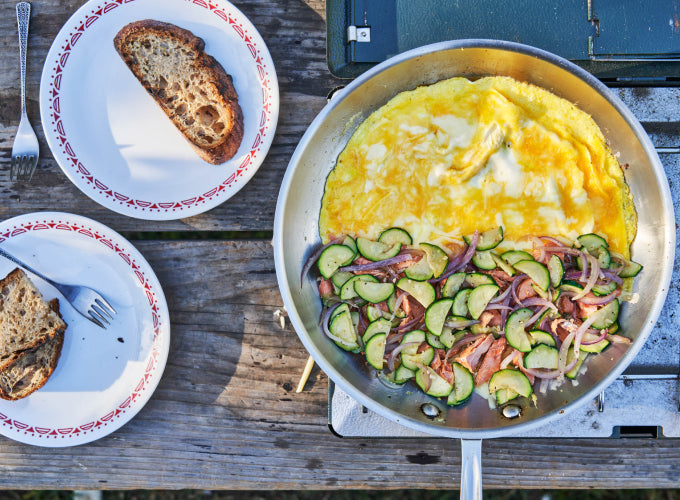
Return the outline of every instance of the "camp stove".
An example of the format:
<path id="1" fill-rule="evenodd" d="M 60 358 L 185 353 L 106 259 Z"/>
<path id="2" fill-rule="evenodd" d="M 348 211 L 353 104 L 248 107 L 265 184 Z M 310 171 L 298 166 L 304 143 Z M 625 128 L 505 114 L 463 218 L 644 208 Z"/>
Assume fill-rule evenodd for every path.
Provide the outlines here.
<path id="1" fill-rule="evenodd" d="M 540 0 L 418 0 L 326 0 L 328 67 L 334 75 L 343 78 L 353 78 L 389 57 L 419 46 L 451 39 L 480 38 L 506 40 L 528 44 L 557 54 L 588 70 L 610 87 L 680 87 L 680 13 L 676 2 L 669 0 L 655 2 L 653 11 L 643 2 L 628 0 L 567 0 L 547 3 Z M 541 438 L 680 437 L 680 299 L 678 290 L 672 285 L 680 278 L 676 269 L 660 319 L 640 352 L 624 373 L 593 400 L 568 414 L 555 425 L 546 425 L 515 436 Z M 341 437 L 407 438 L 428 436 L 391 421 L 365 408 L 331 382 L 329 393 L 329 428 Z M 656 143 L 672 187 L 680 185 L 679 144 L 661 144 Z M 674 205 L 678 209 L 680 196 L 673 191 Z M 678 105 L 676 95 L 669 105 Z M 669 116 L 677 116 L 675 109 Z"/>

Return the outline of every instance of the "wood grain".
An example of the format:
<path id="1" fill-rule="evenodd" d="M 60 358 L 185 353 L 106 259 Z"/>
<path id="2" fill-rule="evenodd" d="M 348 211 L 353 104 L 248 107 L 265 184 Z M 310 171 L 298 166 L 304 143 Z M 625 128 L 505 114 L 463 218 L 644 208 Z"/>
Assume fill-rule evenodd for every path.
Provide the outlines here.
<path id="1" fill-rule="evenodd" d="M 133 241 L 153 266 L 165 291 L 171 313 L 172 339 L 167 369 L 152 399 L 130 423 L 111 435 L 91 444 L 65 449 L 43 449 L 0 438 L 0 485 L 6 489 L 134 489 L 138 488 L 197 489 L 457 489 L 460 478 L 460 442 L 439 438 L 378 440 L 338 438 L 327 427 L 328 379 L 315 367 L 303 393 L 294 392 L 308 355 L 289 323 L 279 326 L 282 303 L 277 285 L 270 242 L 259 240 L 231 240 L 173 241 Z M 40 124 L 38 97 L 40 74 L 49 46 L 63 24 L 83 4 L 83 0 L 35 0 L 29 42 L 28 113 L 40 137 L 42 155 L 36 175 L 30 184 L 12 184 L 7 180 L 11 145 L 19 115 L 18 64 L 14 2 L 0 2 L 0 157 L 0 219 L 35 211 L 54 209 L 89 216 L 119 231 L 271 231 L 278 190 L 289 160 L 302 134 L 326 102 L 330 89 L 346 83 L 329 75 L 325 59 L 324 0 L 234 0 L 234 4 L 252 21 L 266 41 L 274 61 L 282 93 L 278 127 L 270 153 L 256 175 L 237 196 L 205 214 L 176 221 L 148 222 L 117 215 L 90 200 L 69 182 L 48 151 Z M 680 488 L 680 447 L 675 439 L 585 440 L 581 439 L 497 439 L 483 443 L 484 486 L 490 488 Z M 657 146 L 679 147 L 680 102 L 677 88 L 633 88 L 615 90 L 641 121 Z M 678 172 L 680 155 L 665 154 L 660 157 L 668 171 Z"/>
<path id="2" fill-rule="evenodd" d="M 273 59 L 279 82 L 281 103 L 277 132 L 268 156 L 251 181 L 233 198 L 204 214 L 176 221 L 155 222 L 153 231 L 237 230 L 254 231 L 271 230 L 279 186 L 289 160 L 300 138 L 309 124 L 325 104 L 328 92 L 341 83 L 328 73 L 325 61 L 325 26 L 323 18 L 323 2 L 315 1 L 308 4 L 298 0 L 281 2 L 257 1 L 233 2 L 252 22 L 265 40 Z M 13 2 L 0 2 L 0 50 L 4 56 L 0 60 L 0 218 L 5 219 L 19 214 L 37 211 L 53 210 L 77 213 L 93 218 L 119 231 L 134 231 L 149 230 L 149 223 L 117 214 L 95 203 L 73 185 L 63 173 L 49 151 L 41 125 L 38 100 L 40 76 L 47 53 L 60 28 L 84 2 L 80 0 L 42 0 L 33 2 L 28 53 L 27 107 L 29 118 L 39 137 L 41 156 L 35 176 L 30 184 L 8 182 L 9 162 L 13 138 L 19 121 L 19 76 L 16 19 Z"/>
<path id="3" fill-rule="evenodd" d="M 41 156 L 35 177 L 30 184 L 11 183 L 7 180 L 11 147 L 19 116 L 19 78 L 14 3 L 0 2 L 0 49 L 6 57 L 0 58 L 0 219 L 35 211 L 54 210 L 78 213 L 95 219 L 119 231 L 210 231 L 214 230 L 271 231 L 279 187 L 290 158 L 307 127 L 326 103 L 326 97 L 333 88 L 348 83 L 329 74 L 325 57 L 325 20 L 324 2 L 317 0 L 289 0 L 281 1 L 251 0 L 234 3 L 254 24 L 264 39 L 273 58 L 279 82 L 281 103 L 277 132 L 268 156 L 253 178 L 236 196 L 206 213 L 181 220 L 150 223 L 116 214 L 92 201 L 72 184 L 59 168 L 48 149 L 40 122 L 38 99 L 40 76 L 46 55 L 60 28 L 84 2 L 80 0 L 40 0 L 33 3 L 28 55 L 28 114 L 40 138 Z M 680 121 L 680 109 L 675 88 L 637 88 L 633 89 L 616 89 L 626 104 L 630 106 L 646 128 L 662 142 L 678 143 L 675 135 Z M 676 164 L 678 154 L 663 160 Z"/>
<path id="4" fill-rule="evenodd" d="M 327 427 L 327 377 L 315 367 L 304 392 L 297 394 L 294 390 L 308 355 L 288 323 L 281 329 L 276 314 L 283 306 L 277 289 L 271 244 L 264 241 L 138 242 L 134 244 L 151 263 L 164 289 L 171 313 L 172 342 L 167 367 L 154 396 L 134 419 L 117 432 L 94 443 L 67 449 L 40 449 L 0 438 L 0 471 L 3 488 L 124 489 L 139 488 L 256 489 L 333 489 L 342 488 L 395 489 L 402 488 L 457 489 L 460 477 L 460 442 L 452 439 L 352 439 L 335 437 Z M 656 488 L 680 486 L 680 448 L 677 440 L 500 439 L 483 442 L 484 483 L 486 488 Z"/>

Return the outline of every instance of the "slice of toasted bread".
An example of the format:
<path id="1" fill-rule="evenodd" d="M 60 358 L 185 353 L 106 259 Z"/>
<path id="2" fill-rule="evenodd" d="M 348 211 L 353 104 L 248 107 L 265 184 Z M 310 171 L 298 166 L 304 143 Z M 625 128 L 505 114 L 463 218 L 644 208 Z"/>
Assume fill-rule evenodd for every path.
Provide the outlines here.
<path id="1" fill-rule="evenodd" d="M 36 348 L 25 351 L 18 355 L 13 363 L 0 372 L 0 398 L 8 400 L 17 400 L 25 397 L 42 387 L 52 374 L 60 357 L 64 339 L 64 332 L 59 332 L 55 336 Z"/>
<path id="2" fill-rule="evenodd" d="M 59 334 L 65 332 L 66 324 L 57 312 L 55 312 L 43 298 L 41 293 L 32 283 L 23 270 L 16 268 L 5 277 L 0 283 L 0 372 L 22 356 L 24 351 L 35 349 Z"/>
<path id="3" fill-rule="evenodd" d="M 213 164 L 223 163 L 235 155 L 243 138 L 243 116 L 231 77 L 215 59 L 204 52 L 204 41 L 189 31 L 168 23 L 151 20 L 142 20 L 125 25 L 114 38 L 114 47 L 130 69 L 147 91 L 157 102 L 202 159 Z"/>

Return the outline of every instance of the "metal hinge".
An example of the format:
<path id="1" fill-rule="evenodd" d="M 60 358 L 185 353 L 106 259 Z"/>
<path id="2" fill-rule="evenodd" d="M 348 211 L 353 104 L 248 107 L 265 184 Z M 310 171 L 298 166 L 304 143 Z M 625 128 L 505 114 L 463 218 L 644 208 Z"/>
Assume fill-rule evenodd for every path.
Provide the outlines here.
<path id="1" fill-rule="evenodd" d="M 371 31 L 370 27 L 366 26 L 357 26 L 351 25 L 347 27 L 347 42 L 371 42 Z"/>

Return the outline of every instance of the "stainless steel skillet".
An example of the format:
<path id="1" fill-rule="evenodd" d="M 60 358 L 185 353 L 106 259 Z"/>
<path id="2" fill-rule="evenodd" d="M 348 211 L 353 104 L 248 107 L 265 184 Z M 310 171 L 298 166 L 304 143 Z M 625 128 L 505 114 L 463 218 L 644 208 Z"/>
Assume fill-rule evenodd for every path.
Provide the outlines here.
<path id="1" fill-rule="evenodd" d="M 429 45 L 393 57 L 359 77 L 336 95 L 311 124 L 292 156 L 279 193 L 274 228 L 274 249 L 278 284 L 291 321 L 301 340 L 316 362 L 335 383 L 360 403 L 383 416 L 413 429 L 439 436 L 463 439 L 463 493 L 481 493 L 481 469 L 470 468 L 478 482 L 468 483 L 467 465 L 480 465 L 480 440 L 524 432 L 558 418 L 593 398 L 623 372 L 642 346 L 658 317 L 665 299 L 674 263 L 675 221 L 666 175 L 648 136 L 634 116 L 609 89 L 587 72 L 559 57 L 541 50 L 514 43 L 485 40 L 459 40 Z M 561 390 L 539 395 L 538 405 L 523 407 L 521 417 L 510 419 L 490 409 L 486 400 L 476 396 L 461 408 L 450 408 L 418 391 L 389 389 L 371 373 L 362 360 L 339 349 L 323 335 L 318 325 L 320 306 L 313 281 L 309 279 L 300 286 L 299 278 L 302 265 L 314 246 L 319 243 L 318 218 L 325 180 L 350 136 L 365 118 L 399 92 L 454 76 L 479 77 L 489 75 L 505 75 L 540 86 L 574 103 L 593 117 L 626 168 L 626 178 L 633 194 L 639 218 L 638 235 L 632 247 L 634 259 L 645 266 L 634 287 L 640 298 L 636 303 L 626 303 L 621 318 L 624 334 L 634 340 L 632 346 L 611 345 L 606 355 L 593 359 L 577 385 L 565 384 Z M 422 410 L 424 404 L 437 405 L 439 418 L 428 417 Z"/>

